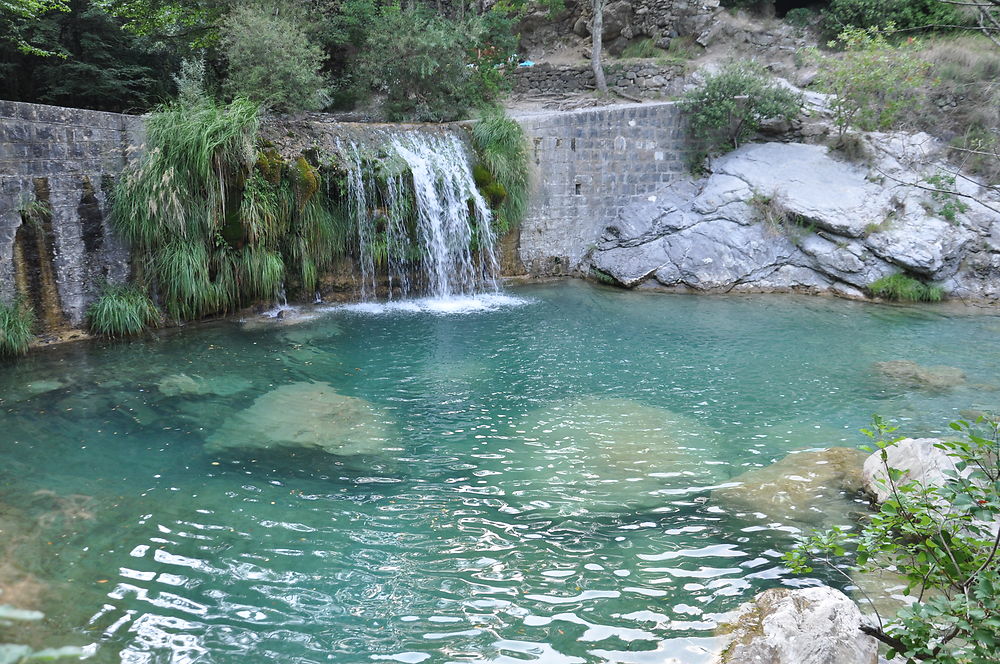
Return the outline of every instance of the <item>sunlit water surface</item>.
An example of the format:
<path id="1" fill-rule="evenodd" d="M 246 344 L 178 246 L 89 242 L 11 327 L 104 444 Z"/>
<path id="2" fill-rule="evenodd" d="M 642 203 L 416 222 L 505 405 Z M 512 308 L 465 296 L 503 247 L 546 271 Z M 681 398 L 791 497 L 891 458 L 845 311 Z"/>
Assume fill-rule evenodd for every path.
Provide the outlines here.
<path id="1" fill-rule="evenodd" d="M 47 586 L 45 641 L 90 644 L 97 662 L 391 662 L 697 663 L 709 661 L 719 618 L 763 588 L 816 583 L 785 571 L 780 558 L 798 524 L 738 514 L 709 496 L 713 487 L 797 449 L 862 443 L 858 430 L 876 412 L 895 417 L 911 435 L 938 432 L 965 407 L 997 408 L 1000 394 L 987 391 L 1000 373 L 1000 317 L 787 296 L 703 297 L 644 295 L 572 283 L 514 289 L 511 296 L 444 306 L 435 302 L 332 308 L 307 321 L 219 322 L 124 344 L 81 344 L 38 354 L 0 373 L 0 508 L 32 525 L 15 548 L 21 565 Z M 205 446 L 229 419 L 275 389 L 318 385 L 369 403 L 384 438 L 371 453 L 341 457 L 314 451 L 247 451 Z M 899 359 L 956 366 L 968 373 L 968 385 L 934 393 L 887 385 L 871 368 L 874 362 Z"/>

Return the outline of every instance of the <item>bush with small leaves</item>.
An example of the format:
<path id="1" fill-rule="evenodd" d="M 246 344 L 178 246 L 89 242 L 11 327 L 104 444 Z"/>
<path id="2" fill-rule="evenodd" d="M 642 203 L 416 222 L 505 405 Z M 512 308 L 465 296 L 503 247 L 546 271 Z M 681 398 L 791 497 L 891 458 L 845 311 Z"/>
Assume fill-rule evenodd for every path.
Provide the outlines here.
<path id="1" fill-rule="evenodd" d="M 1000 448 L 1000 425 L 982 418 L 977 422 L 959 421 L 950 424 L 954 434 L 935 445 L 955 462 L 955 471 L 944 471 L 944 481 L 933 486 L 906 480 L 904 473 L 889 465 L 887 450 L 902 439 L 891 436 L 896 429 L 875 415 L 872 428 L 863 431 L 874 443 L 865 449 L 879 455 L 882 468 L 881 484 L 888 496 L 877 512 L 863 522 L 859 533 L 840 528 L 804 537 L 786 558 L 797 572 L 807 572 L 818 562 L 843 575 L 845 568 L 870 572 L 889 568 L 906 578 L 909 593 L 918 600 L 887 618 L 876 613 L 877 624 L 863 624 L 860 629 L 888 646 L 888 659 L 899 655 L 907 663 L 964 664 L 995 662 L 1000 643 Z"/>
<path id="2" fill-rule="evenodd" d="M 704 83 L 686 95 L 680 104 L 688 116 L 690 133 L 699 145 L 694 158 L 699 164 L 708 154 L 735 149 L 756 132 L 765 119 L 773 118 L 794 119 L 801 113 L 802 101 L 801 96 L 772 80 L 760 64 L 748 61 L 730 62 L 717 73 L 706 76 Z"/>

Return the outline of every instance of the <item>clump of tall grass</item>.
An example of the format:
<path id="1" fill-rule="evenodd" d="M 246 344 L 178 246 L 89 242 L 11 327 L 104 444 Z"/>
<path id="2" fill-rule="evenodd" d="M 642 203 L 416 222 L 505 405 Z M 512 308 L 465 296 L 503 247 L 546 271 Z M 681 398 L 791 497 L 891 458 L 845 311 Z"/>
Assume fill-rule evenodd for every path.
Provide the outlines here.
<path id="1" fill-rule="evenodd" d="M 87 315 L 88 328 L 93 332 L 115 338 L 138 335 L 149 326 L 155 326 L 159 321 L 160 313 L 146 291 L 134 284 L 112 284 L 108 283 L 103 289 L 101 294 L 88 310 Z"/>
<path id="2" fill-rule="evenodd" d="M 33 329 L 35 320 L 34 312 L 28 304 L 21 298 L 15 298 L 14 302 L 8 303 L 0 302 L 0 357 L 11 357 L 25 354 L 28 350 L 34 337 Z"/>
<path id="3" fill-rule="evenodd" d="M 942 288 L 924 283 L 903 273 L 898 273 L 877 279 L 866 288 L 870 295 L 889 300 L 909 302 L 937 302 L 943 299 L 944 293 Z"/>
<path id="4" fill-rule="evenodd" d="M 482 170 L 476 180 L 487 199 L 494 203 L 498 200 L 502 201 L 495 208 L 495 223 L 497 232 L 502 234 L 517 226 L 526 212 L 530 191 L 530 177 L 528 145 L 523 130 L 519 124 L 500 109 L 492 109 L 484 113 L 472 129 L 472 141 L 479 165 L 492 179 L 484 177 Z M 494 182 L 500 186 L 490 188 Z"/>

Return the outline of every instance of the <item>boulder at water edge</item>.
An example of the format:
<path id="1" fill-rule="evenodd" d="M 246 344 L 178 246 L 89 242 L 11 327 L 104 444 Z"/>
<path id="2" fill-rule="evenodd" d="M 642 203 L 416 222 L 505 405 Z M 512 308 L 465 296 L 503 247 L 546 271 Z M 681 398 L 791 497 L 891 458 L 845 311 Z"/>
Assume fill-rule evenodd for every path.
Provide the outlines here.
<path id="1" fill-rule="evenodd" d="M 365 400 L 339 394 L 329 384 L 317 382 L 300 382 L 282 386 L 257 398 L 251 406 L 227 419 L 219 429 L 206 440 L 208 451 L 245 450 L 310 449 L 338 455 L 367 455 L 380 453 L 389 434 L 386 418 Z"/>
<path id="2" fill-rule="evenodd" d="M 927 487 L 941 486 L 946 482 L 947 474 L 956 472 L 956 460 L 937 447 L 942 441 L 936 438 L 905 438 L 886 448 L 886 461 L 889 467 L 904 472 L 896 486 L 916 481 Z M 863 471 L 864 490 L 871 495 L 877 503 L 883 503 L 893 492 L 879 451 L 865 459 Z"/>
<path id="3" fill-rule="evenodd" d="M 712 495 L 713 501 L 726 506 L 735 511 L 763 514 L 765 518 L 785 523 L 792 522 L 816 524 L 831 521 L 845 522 L 850 505 L 849 496 L 862 488 L 862 467 L 865 457 L 864 453 L 850 448 L 834 447 L 826 449 L 792 453 L 775 463 L 761 468 L 753 468 L 731 479 L 734 485 L 715 490 Z"/>
<path id="4" fill-rule="evenodd" d="M 875 664 L 878 660 L 877 641 L 858 630 L 863 618 L 857 606 L 843 593 L 828 587 L 813 587 L 793 590 L 781 588 L 765 591 L 741 607 L 732 623 L 731 641 L 721 654 L 719 664 Z"/>

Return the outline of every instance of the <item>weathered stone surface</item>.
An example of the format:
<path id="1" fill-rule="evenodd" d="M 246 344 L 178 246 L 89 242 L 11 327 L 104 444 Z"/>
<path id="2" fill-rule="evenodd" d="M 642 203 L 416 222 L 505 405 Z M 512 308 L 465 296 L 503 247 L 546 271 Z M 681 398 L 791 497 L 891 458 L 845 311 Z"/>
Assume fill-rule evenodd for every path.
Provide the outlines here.
<path id="1" fill-rule="evenodd" d="M 873 368 L 878 374 L 892 382 L 909 389 L 938 390 L 944 390 L 966 383 L 965 373 L 960 369 L 944 365 L 924 366 L 909 360 L 894 360 L 874 363 Z"/>
<path id="2" fill-rule="evenodd" d="M 864 289 L 877 279 L 902 272 L 940 284 L 947 292 L 984 298 L 1000 298 L 1000 240 L 991 245 L 988 238 L 1000 235 L 1000 215 L 978 207 L 975 214 L 959 215 L 955 224 L 938 218 L 934 202 L 919 188 L 880 184 L 868 169 L 832 158 L 825 146 L 788 143 L 747 145 L 713 162 L 713 174 L 698 181 L 682 175 L 668 186 L 620 210 L 607 224 L 590 257 L 590 265 L 631 287 L 652 282 L 671 288 L 719 291 L 787 291 L 828 292 L 849 297 L 864 297 Z M 918 180 L 923 169 L 934 169 L 934 164 L 913 165 L 915 145 L 934 140 L 924 136 L 875 135 L 870 140 L 883 156 L 876 166 L 900 179 Z"/>
<path id="3" fill-rule="evenodd" d="M 918 439 L 906 438 L 886 448 L 887 457 L 886 462 L 890 467 L 904 472 L 896 486 L 912 481 L 916 481 L 927 487 L 944 485 L 948 474 L 956 472 L 956 460 L 935 446 L 943 441 L 936 438 L 924 438 Z M 879 451 L 869 456 L 864 462 L 863 477 L 865 490 L 879 503 L 884 501 L 893 493 Z"/>
<path id="4" fill-rule="evenodd" d="M 775 463 L 761 468 L 753 468 L 731 479 L 727 484 L 735 484 L 713 491 L 712 500 L 735 511 L 762 514 L 768 519 L 783 522 L 815 523 L 831 519 L 844 521 L 850 495 L 862 489 L 862 467 L 865 460 L 864 453 L 850 448 L 834 447 L 822 450 L 792 453 Z"/>
<path id="5" fill-rule="evenodd" d="M 300 382 L 282 386 L 257 398 L 251 406 L 229 417 L 215 433 L 208 437 L 206 449 L 215 452 L 242 450 L 312 449 L 342 456 L 379 454 L 389 435 L 389 427 L 384 416 L 363 399 L 338 394 L 329 384 L 317 382 Z"/>
<path id="6" fill-rule="evenodd" d="M 875 664 L 878 660 L 878 646 L 874 639 L 860 632 L 859 627 L 863 619 L 858 607 L 843 593 L 828 587 L 815 587 L 792 590 L 781 588 L 768 590 L 760 594 L 752 601 L 742 606 L 733 622 L 732 641 L 720 657 L 720 664 Z"/>

